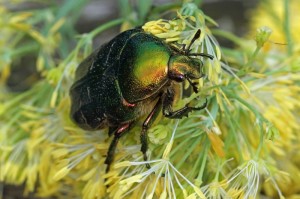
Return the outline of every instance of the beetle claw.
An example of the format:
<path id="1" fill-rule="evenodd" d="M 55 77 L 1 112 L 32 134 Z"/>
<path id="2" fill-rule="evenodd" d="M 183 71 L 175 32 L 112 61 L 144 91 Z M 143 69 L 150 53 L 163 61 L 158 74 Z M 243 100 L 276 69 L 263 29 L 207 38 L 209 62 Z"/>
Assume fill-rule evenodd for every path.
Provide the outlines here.
<path id="1" fill-rule="evenodd" d="M 197 110 L 201 110 L 205 108 L 206 108 L 208 101 L 206 97 L 205 99 L 205 103 L 199 107 L 194 107 L 196 111 Z"/>

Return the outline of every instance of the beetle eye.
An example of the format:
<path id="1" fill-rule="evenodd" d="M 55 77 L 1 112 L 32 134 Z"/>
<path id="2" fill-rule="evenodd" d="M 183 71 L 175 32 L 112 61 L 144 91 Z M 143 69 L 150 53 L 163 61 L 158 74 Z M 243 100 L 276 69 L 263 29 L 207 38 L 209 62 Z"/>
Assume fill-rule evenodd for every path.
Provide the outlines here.
<path id="1" fill-rule="evenodd" d="M 185 76 L 179 73 L 175 73 L 171 72 L 169 73 L 169 77 L 172 81 L 173 80 L 177 82 L 183 82 L 185 78 Z"/>

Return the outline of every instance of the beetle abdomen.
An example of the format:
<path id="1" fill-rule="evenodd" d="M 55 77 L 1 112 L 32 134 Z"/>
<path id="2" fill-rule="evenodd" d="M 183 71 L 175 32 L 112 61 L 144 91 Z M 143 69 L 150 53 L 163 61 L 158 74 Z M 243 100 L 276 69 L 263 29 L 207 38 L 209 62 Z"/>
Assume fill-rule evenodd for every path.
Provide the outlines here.
<path id="1" fill-rule="evenodd" d="M 95 110 L 94 112 L 93 105 L 89 104 L 90 105 L 85 105 L 79 110 L 75 111 L 72 113 L 72 117 L 74 121 L 80 128 L 87 130 L 97 130 L 106 127 L 106 125 L 105 118 L 103 114 L 99 116 Z"/>
<path id="2" fill-rule="evenodd" d="M 70 90 L 71 102 L 72 102 L 71 107 L 71 117 L 75 122 L 79 126 L 84 129 L 89 130 L 96 130 L 104 127 L 105 119 L 103 106 L 101 106 L 101 100 L 99 104 L 99 99 L 103 98 L 101 93 L 101 87 L 97 78 L 84 78 L 74 84 Z"/>

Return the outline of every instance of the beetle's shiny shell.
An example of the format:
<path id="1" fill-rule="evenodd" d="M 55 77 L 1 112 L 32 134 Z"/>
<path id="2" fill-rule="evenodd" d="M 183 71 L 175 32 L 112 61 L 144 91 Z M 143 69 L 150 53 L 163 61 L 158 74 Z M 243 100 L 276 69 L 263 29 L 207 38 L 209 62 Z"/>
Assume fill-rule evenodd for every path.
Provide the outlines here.
<path id="1" fill-rule="evenodd" d="M 70 91 L 71 101 L 71 116 L 76 123 L 82 128 L 89 130 L 96 130 L 107 125 L 111 126 L 132 121 L 143 115 L 148 113 L 152 110 L 163 87 L 169 84 L 170 81 L 167 76 L 169 57 L 176 52 L 157 37 L 146 33 L 139 29 L 133 29 L 120 34 L 92 54 L 79 65 L 76 73 L 75 82 L 72 86 Z"/>

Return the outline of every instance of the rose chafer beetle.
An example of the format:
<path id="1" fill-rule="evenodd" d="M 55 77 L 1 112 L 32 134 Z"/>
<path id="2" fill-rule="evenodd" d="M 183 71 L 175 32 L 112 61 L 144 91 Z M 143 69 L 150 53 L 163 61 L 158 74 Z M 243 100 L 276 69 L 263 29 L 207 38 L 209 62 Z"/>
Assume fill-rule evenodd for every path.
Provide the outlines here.
<path id="1" fill-rule="evenodd" d="M 200 107 L 191 107 L 187 105 L 179 110 L 174 111 L 172 107 L 175 101 L 176 89 L 176 83 L 181 83 L 187 80 L 190 84 L 195 92 L 197 92 L 196 83 L 191 81 L 202 77 L 202 61 L 195 56 L 202 56 L 214 59 L 211 55 L 200 53 L 190 53 L 190 48 L 194 41 L 200 37 L 200 29 L 195 35 L 190 44 L 187 48 L 179 49 L 169 44 L 149 33 L 144 32 L 142 29 L 136 28 L 121 33 L 95 51 L 77 67 L 75 81 L 70 90 L 71 102 L 71 117 L 76 124 L 83 129 L 88 130 L 96 130 L 109 127 L 109 136 L 115 135 L 109 147 L 105 162 L 107 165 L 107 172 L 112 162 L 114 154 L 118 141 L 136 122 L 141 116 L 146 116 L 142 126 L 140 137 L 141 141 L 141 150 L 146 161 L 147 159 L 146 151 L 148 147 L 147 140 L 147 130 L 161 111 L 164 116 L 168 118 L 181 118 L 194 110 L 201 110 L 206 106 L 206 102 Z"/>

